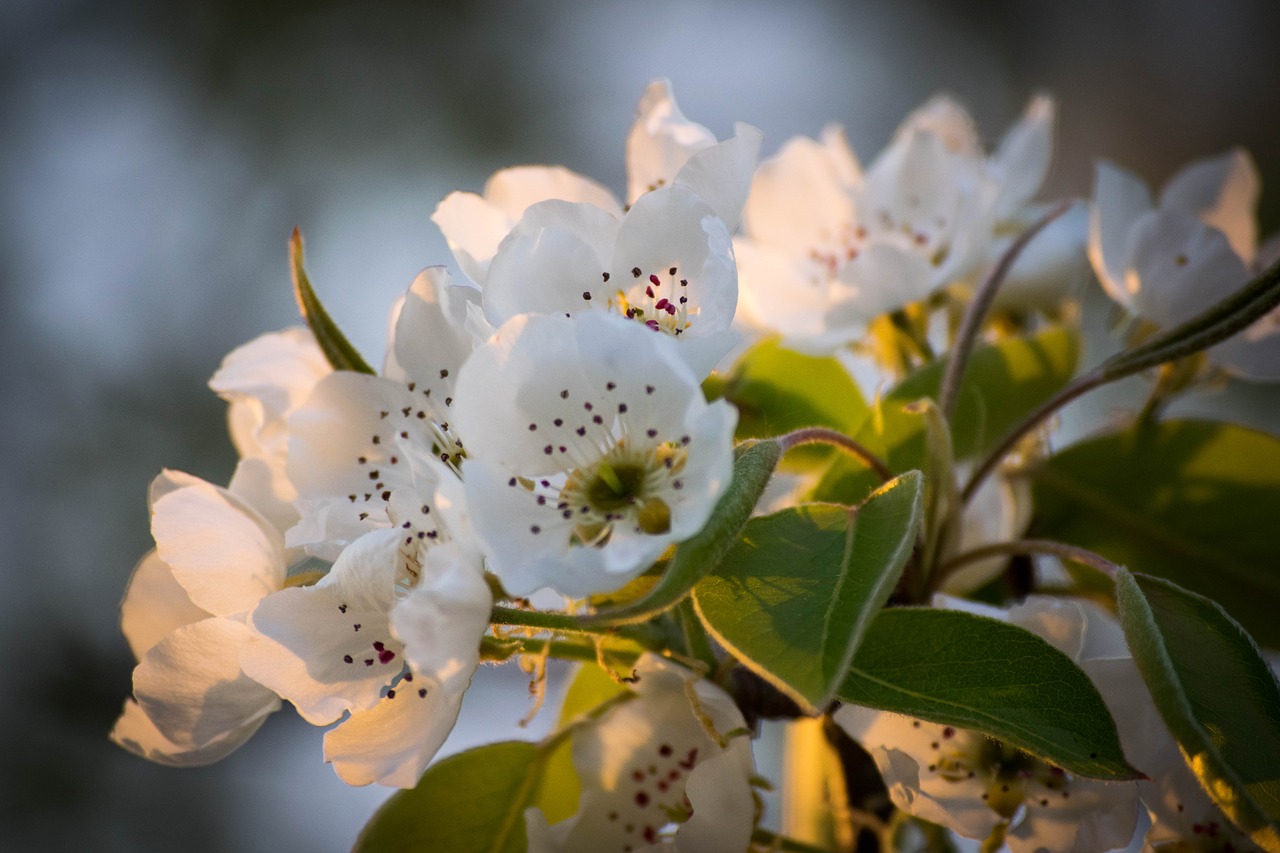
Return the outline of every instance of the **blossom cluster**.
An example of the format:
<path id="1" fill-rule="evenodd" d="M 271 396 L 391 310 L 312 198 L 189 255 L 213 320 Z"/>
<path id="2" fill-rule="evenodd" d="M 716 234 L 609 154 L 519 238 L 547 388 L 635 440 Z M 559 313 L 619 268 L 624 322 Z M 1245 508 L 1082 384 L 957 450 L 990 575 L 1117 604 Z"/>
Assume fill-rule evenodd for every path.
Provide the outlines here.
<path id="1" fill-rule="evenodd" d="M 335 362 L 332 338 L 303 327 L 267 334 L 230 353 L 209 383 L 225 401 L 239 463 L 225 487 L 171 470 L 157 477 L 148 494 L 155 547 L 136 567 L 121 607 L 123 630 L 138 663 L 113 740 L 147 759 L 176 766 L 208 765 L 241 746 L 285 700 L 324 734 L 324 758 L 348 784 L 413 788 L 446 739 L 481 660 L 546 659 L 567 621 L 638 599 L 661 580 L 679 546 L 701 535 L 735 484 L 735 461 L 752 435 L 743 399 L 713 390 L 764 342 L 886 384 L 931 361 L 979 285 L 1027 228 L 1043 229 L 1014 262 L 1000 299 L 1018 317 L 1055 318 L 1088 260 L 1109 296 L 1151 328 L 1173 328 L 1210 308 L 1280 256 L 1280 242 L 1256 243 L 1257 174 L 1243 151 L 1195 164 L 1174 177 L 1156 203 L 1135 176 L 1100 164 L 1093 202 L 1061 210 L 1033 202 L 1051 167 L 1054 102 L 1038 96 L 991 154 L 957 102 L 938 96 L 907 117 L 883 152 L 863 168 L 839 127 L 790 141 L 760 163 L 761 132 L 742 123 L 724 140 L 682 115 L 665 81 L 646 90 L 626 142 L 626 196 L 558 166 L 520 166 L 496 172 L 479 192 L 452 192 L 431 216 L 451 248 L 453 265 L 425 268 L 391 310 L 387 348 L 379 372 Z M 846 703 L 825 710 L 871 754 L 899 813 L 1021 851 L 1120 849 L 1147 826 L 1146 845 L 1210 851 L 1243 850 L 1250 844 L 1200 788 L 1152 703 L 1115 617 L 1083 599 L 1032 597 L 1008 610 L 927 594 L 904 602 L 975 611 L 1039 635 L 1087 673 L 1115 718 L 1127 759 L 1146 779 L 1097 782 L 980 732 Z M 759 830 L 760 800 L 744 698 L 700 661 L 731 670 L 732 658 L 712 641 L 702 658 L 636 636 L 615 696 L 565 729 L 581 791 L 575 816 L 553 821 L 534 803 L 524 813 L 530 850 L 746 850 Z M 1023 535 L 1030 513 L 1026 483 L 1003 468 L 957 513 L 937 546 L 952 556 Z M 1208 353 L 1222 371 L 1255 379 L 1280 379 L 1280 314 L 1274 311 Z M 778 474 L 759 511 L 820 499 L 822 469 L 797 463 Z M 1005 571 L 999 558 L 941 576 L 930 588 L 965 596 Z M 1046 451 L 1033 440 L 1004 460 L 1007 466 Z M 531 619 L 550 604 L 557 621 Z"/>

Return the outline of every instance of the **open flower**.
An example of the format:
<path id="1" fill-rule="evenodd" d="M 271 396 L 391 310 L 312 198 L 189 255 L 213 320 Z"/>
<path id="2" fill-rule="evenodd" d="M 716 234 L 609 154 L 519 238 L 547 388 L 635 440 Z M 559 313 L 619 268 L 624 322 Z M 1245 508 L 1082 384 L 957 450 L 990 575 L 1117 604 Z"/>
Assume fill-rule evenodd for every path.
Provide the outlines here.
<path id="1" fill-rule="evenodd" d="M 250 616 L 254 634 L 240 656 L 247 674 L 292 702 L 307 721 L 323 726 L 350 712 L 352 717 L 325 736 L 325 754 L 345 782 L 412 787 L 452 727 L 478 660 L 478 647 L 492 603 L 478 554 L 466 533 L 462 510 L 462 489 L 451 469 L 436 462 L 436 488 L 418 509 L 418 521 L 367 533 L 343 550 L 332 570 L 313 586 L 287 589 L 263 599 Z"/>
<path id="2" fill-rule="evenodd" d="M 749 781 L 754 768 L 743 718 L 728 694 L 690 672 L 649 654 L 638 661 L 633 698 L 608 711 L 599 721 L 583 724 L 573 733 L 573 761 L 583 787 L 577 815 L 549 827 L 542 812 L 532 808 L 525 813 L 530 852 L 593 853 L 672 850 L 693 853 L 740 853 L 747 848 L 754 826 L 755 805 Z"/>
<path id="3" fill-rule="evenodd" d="M 697 193 L 679 184 L 645 193 L 620 220 L 592 205 L 550 201 L 532 206 L 504 241 L 492 261 L 483 295 L 484 315 L 495 327 L 525 313 L 571 314 L 586 311 L 607 311 L 679 340 L 683 356 L 700 376 L 706 376 L 736 340 L 730 329 L 737 303 L 737 277 L 728 228 Z"/>
<path id="4" fill-rule="evenodd" d="M 591 311 L 573 316 L 520 316 L 503 325 L 462 367 L 455 418 L 469 450 L 462 469 L 473 523 L 492 569 L 510 593 L 523 596 L 547 585 L 574 598 L 616 589 L 649 565 L 669 546 L 699 531 L 731 478 L 735 410 L 723 401 L 707 404 L 695 376 L 679 356 L 678 343 L 635 322 Z"/>
<path id="5" fill-rule="evenodd" d="M 1219 156 L 1195 162 L 1181 169 L 1165 186 L 1156 206 L 1146 185 L 1134 175 L 1105 162 L 1097 164 L 1089 250 L 1095 272 L 1109 295 L 1131 312 L 1163 328 L 1173 327 L 1192 318 L 1244 286 L 1254 274 L 1280 257 L 1280 239 L 1272 239 L 1258 249 L 1255 213 L 1260 184 L 1255 166 L 1245 151 L 1236 148 Z M 1280 380 L 1280 313 L 1279 309 L 1262 318 L 1235 337 L 1209 350 L 1210 358 L 1229 371 L 1246 378 L 1270 381 Z"/>
<path id="6" fill-rule="evenodd" d="M 911 814 L 947 827 L 965 837 L 983 839 L 1004 823 L 1006 843 L 1014 853 L 1036 853 L 1041 850 L 1090 852 L 1120 848 L 1130 841 L 1137 822 L 1137 789 L 1133 783 L 1110 783 L 1076 777 L 1036 757 L 980 733 L 847 704 L 837 711 L 834 719 L 870 752 L 885 780 L 894 804 Z M 985 607 L 980 612 L 999 617 L 1035 632 L 1077 661 L 1114 653 L 1125 646 L 1117 625 L 1093 608 L 1075 602 L 1034 598 L 1007 612 Z M 944 598 L 945 603 L 974 610 L 970 603 Z"/>
<path id="7" fill-rule="evenodd" d="M 1047 171 L 1053 107 L 1047 99 L 1036 99 L 993 157 L 985 158 L 968 115 L 950 99 L 935 99 L 904 121 L 893 141 L 864 175 L 839 128 L 828 128 L 820 141 L 794 138 L 758 170 L 745 211 L 745 234 L 736 244 L 742 278 L 744 321 L 765 331 L 781 332 L 792 347 L 826 352 L 858 339 L 873 318 L 926 297 L 950 283 L 968 276 L 983 262 L 997 221 L 1010 215 L 1035 193 Z"/>
<path id="8" fill-rule="evenodd" d="M 708 129 L 685 118 L 676 104 L 667 81 L 660 79 L 646 89 L 627 140 L 628 206 L 636 203 L 644 193 L 677 183 L 696 192 L 731 232 L 737 225 L 751 180 L 762 135 L 753 126 L 737 124 L 734 138 L 718 143 Z M 496 172 L 486 184 L 483 194 L 452 192 L 437 207 L 431 218 L 440 228 L 463 273 L 483 289 L 487 286 L 490 264 L 501 242 L 532 205 L 549 200 L 588 204 L 620 220 L 625 209 L 613 194 L 596 182 L 558 166 L 520 166 Z"/>
<path id="9" fill-rule="evenodd" d="M 276 694 L 243 674 L 238 653 L 250 636 L 245 616 L 263 597 L 283 587 L 289 562 L 281 533 L 249 505 L 229 491 L 184 474 L 166 471 L 157 478 L 151 490 L 152 528 L 158 549 L 144 557 L 134 572 L 121 607 L 122 629 L 138 662 L 134 672 L 134 700 L 129 700 L 110 737 L 119 745 L 153 761 L 180 766 L 203 765 L 219 760 L 243 744 L 281 703 Z"/>

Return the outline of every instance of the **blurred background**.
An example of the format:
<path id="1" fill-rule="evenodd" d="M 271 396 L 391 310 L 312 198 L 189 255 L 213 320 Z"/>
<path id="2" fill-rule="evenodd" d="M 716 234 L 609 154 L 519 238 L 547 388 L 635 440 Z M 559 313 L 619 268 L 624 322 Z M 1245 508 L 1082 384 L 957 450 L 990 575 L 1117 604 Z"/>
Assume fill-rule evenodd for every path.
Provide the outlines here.
<path id="1" fill-rule="evenodd" d="M 109 744 L 106 735 L 130 688 L 132 660 L 118 630 L 116 605 L 135 561 L 149 545 L 145 486 L 165 466 L 225 483 L 234 465 L 221 403 L 204 385 L 226 352 L 252 337 L 296 322 L 286 265 L 286 238 L 296 224 L 306 234 L 311 277 L 333 313 L 371 360 L 381 357 L 386 310 L 422 266 L 451 260 L 428 216 L 448 190 L 480 189 L 488 173 L 519 162 L 561 163 L 623 190 L 623 143 L 639 95 L 651 77 L 669 76 L 684 112 L 724 137 L 738 119 L 761 127 L 769 154 L 792 134 L 816 134 L 827 121 L 842 121 L 864 162 L 871 160 L 904 115 L 937 90 L 951 91 L 970 107 L 989 141 L 995 141 L 1036 90 L 1055 94 L 1059 105 L 1058 156 L 1043 198 L 1089 194 L 1094 158 L 1107 157 L 1159 183 L 1186 161 L 1240 143 L 1251 150 L 1263 174 L 1262 234 L 1280 226 L 1280 4 L 1267 0 L 1050 3 L 1027 0 L 764 3 L 760 0 L 439 4 L 329 0 L 0 0 L 0 435 L 7 450 L 0 454 L 0 658 L 11 668 L 0 691 L 0 850 L 346 850 L 387 790 L 345 788 L 321 761 L 321 734 L 287 711 L 272 718 L 248 746 L 215 768 L 181 771 L 151 765 Z M 528 708 L 522 675 L 510 667 L 486 673 L 463 715 L 479 715 L 446 746 L 454 752 L 518 721 Z"/>

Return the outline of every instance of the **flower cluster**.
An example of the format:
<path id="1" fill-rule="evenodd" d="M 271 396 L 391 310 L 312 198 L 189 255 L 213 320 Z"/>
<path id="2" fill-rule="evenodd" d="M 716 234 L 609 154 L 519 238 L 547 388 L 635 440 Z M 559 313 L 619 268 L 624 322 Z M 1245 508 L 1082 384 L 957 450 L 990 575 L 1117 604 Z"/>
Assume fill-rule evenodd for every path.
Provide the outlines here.
<path id="1" fill-rule="evenodd" d="M 241 746 L 285 700 L 324 734 L 324 756 L 345 782 L 420 789 L 467 754 L 429 766 L 457 721 L 462 700 L 480 663 L 521 660 L 540 676 L 551 655 L 583 661 L 556 734 L 524 755 L 503 832 L 523 832 L 529 850 L 736 851 L 797 843 L 770 830 L 751 747 L 760 717 L 829 716 L 828 753 L 791 756 L 795 766 L 849 769 L 826 818 L 783 831 L 850 841 L 849 829 L 878 831 L 883 848 L 937 828 L 1022 853 L 1122 849 L 1144 831 L 1148 848 L 1226 852 L 1272 841 L 1194 759 L 1161 699 L 1127 603 L 1116 616 L 1086 599 L 1113 595 L 1055 565 L 1008 561 L 1046 553 L 1100 568 L 1118 588 L 1138 577 L 1079 547 L 1024 537 L 1055 456 L 1043 419 L 1069 398 L 1077 348 L 1068 284 L 1087 256 L 1107 293 L 1142 322 L 1131 336 L 1144 354 L 1189 323 L 1198 344 L 1170 339 L 1162 373 L 1136 423 L 1153 430 L 1167 401 L 1217 375 L 1196 349 L 1234 376 L 1280 380 L 1280 309 L 1218 305 L 1273 265 L 1280 243 L 1258 245 L 1253 215 L 1259 179 L 1240 151 L 1190 166 L 1169 182 L 1157 207 L 1137 177 L 1101 164 L 1091 208 L 1033 204 L 1051 164 L 1054 103 L 1041 95 L 990 154 L 962 106 L 941 96 L 912 113 L 864 171 L 839 127 L 790 141 L 760 164 L 761 132 L 740 123 L 725 140 L 681 114 L 665 81 L 647 89 L 626 142 L 626 196 L 558 166 L 519 166 L 494 173 L 481 193 L 453 192 L 433 212 L 456 264 L 424 269 L 393 308 L 382 370 L 369 369 L 317 303 L 293 238 L 295 282 L 309 327 L 267 334 L 230 353 L 209 384 L 225 401 L 239 464 L 226 487 L 165 470 L 149 491 L 154 549 L 137 564 L 121 606 L 123 631 L 137 660 L 132 692 L 111 737 L 128 750 L 166 765 L 207 765 Z M 914 664 L 1014 634 L 1030 650 L 1004 674 L 1051 673 L 996 689 L 967 686 L 962 667 L 916 685 Z M 892 806 L 855 785 L 858 756 L 875 763 Z M 480 817 L 451 839 L 462 849 L 498 849 Z M 896 617 L 926 620 L 891 643 Z M 1035 699 L 1068 684 L 1063 708 Z M 923 659 L 902 651 L 913 637 L 931 645 Z M 867 752 L 840 751 L 846 734 Z M 557 800 L 552 775 L 571 779 Z"/>

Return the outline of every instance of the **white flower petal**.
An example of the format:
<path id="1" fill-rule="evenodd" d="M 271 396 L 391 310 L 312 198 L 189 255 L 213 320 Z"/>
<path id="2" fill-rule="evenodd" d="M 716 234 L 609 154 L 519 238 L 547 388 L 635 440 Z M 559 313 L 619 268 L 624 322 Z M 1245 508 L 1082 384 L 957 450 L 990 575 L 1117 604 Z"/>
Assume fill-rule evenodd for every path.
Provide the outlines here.
<path id="1" fill-rule="evenodd" d="M 1191 214 L 1173 208 L 1164 208 L 1141 216 L 1130 230 L 1129 254 L 1125 272 L 1127 289 L 1134 312 L 1166 328 L 1177 325 L 1206 310 L 1243 286 L 1250 278 L 1243 261 L 1236 255 L 1222 232 L 1205 225 Z"/>
<path id="2" fill-rule="evenodd" d="M 241 456 L 284 454 L 283 426 L 286 416 L 306 399 L 316 382 L 333 371 L 310 331 L 304 328 L 291 328 L 280 332 L 263 335 L 229 353 L 209 382 L 210 387 L 231 404 L 229 416 L 233 439 Z"/>
<path id="3" fill-rule="evenodd" d="M 183 746 L 170 740 L 158 729 L 134 700 L 126 699 L 122 713 L 112 728 L 109 739 L 132 753 L 155 763 L 173 767 L 195 767 L 206 766 L 221 760 L 238 748 L 252 736 L 266 719 L 266 715 L 255 718 L 200 747 Z"/>
<path id="4" fill-rule="evenodd" d="M 1254 260 L 1257 242 L 1256 209 L 1261 188 L 1259 175 L 1251 157 L 1244 149 L 1234 148 L 1218 156 L 1199 160 L 1185 166 L 1165 185 L 1160 198 L 1160 207 L 1177 209 L 1191 214 L 1206 224 L 1223 232 L 1235 253 L 1248 264 Z"/>
<path id="5" fill-rule="evenodd" d="M 1150 192 L 1144 183 L 1134 175 L 1105 161 L 1099 161 L 1096 166 L 1092 210 L 1089 235 L 1089 256 L 1099 280 L 1112 299 L 1132 310 L 1132 297 L 1126 285 L 1126 266 L 1128 262 L 1130 230 L 1140 216 L 1154 208 Z"/>
<path id="6" fill-rule="evenodd" d="M 532 313 L 566 313 L 607 307 L 614 285 L 607 284 L 604 274 L 608 269 L 619 225 L 615 217 L 593 205 L 558 201 L 545 201 L 532 206 L 502 243 L 492 261 L 484 294 L 485 317 L 496 326 L 519 314 Z"/>
<path id="7" fill-rule="evenodd" d="M 302 717 L 319 726 L 332 722 L 348 710 L 368 708 L 376 704 L 386 686 L 403 671 L 402 645 L 391 634 L 389 622 L 401 560 L 399 530 L 372 531 L 346 548 L 327 576 L 312 587 L 286 589 L 263 600 L 251 616 L 254 634 L 241 653 L 241 665 L 251 677 L 295 704 Z"/>
<path id="8" fill-rule="evenodd" d="M 121 604 L 121 629 L 137 661 L 158 642 L 177 628 L 210 617 L 209 613 L 193 604 L 185 589 L 174 578 L 171 570 L 152 549 L 144 556 L 133 571 Z"/>
<path id="9" fill-rule="evenodd" d="M 324 735 L 324 759 L 332 764 L 339 777 L 348 784 L 358 786 L 374 783 L 407 789 L 414 786 L 454 726 L 467 682 L 455 691 L 428 684 L 427 680 L 407 674 L 372 709 L 354 712 L 348 719 Z"/>
<path id="10" fill-rule="evenodd" d="M 980 158 L 983 153 L 975 124 L 965 108 L 948 95 L 935 95 L 921 107 L 910 114 L 895 132 L 895 142 L 924 131 L 936 137 L 948 152 L 968 158 Z"/>
<path id="11" fill-rule="evenodd" d="M 440 228 L 460 268 L 471 281 L 483 288 L 486 281 L 489 263 L 496 252 L 499 244 L 509 231 L 514 220 L 503 211 L 477 194 L 465 192 L 453 192 L 438 204 L 430 219 Z"/>
<path id="12" fill-rule="evenodd" d="M 737 229 L 750 188 L 763 135 L 758 129 L 744 123 L 736 123 L 734 137 L 694 153 L 675 176 L 675 183 L 690 188 L 703 198 L 731 232 Z"/>
<path id="13" fill-rule="evenodd" d="M 668 80 L 653 81 L 647 88 L 638 106 L 637 117 L 628 135 L 626 146 L 628 181 L 627 201 L 631 205 L 645 193 L 673 183 L 676 175 L 693 154 L 717 143 L 714 135 L 706 128 L 685 118 L 676 104 Z"/>
<path id="14" fill-rule="evenodd" d="M 452 284 L 447 269 L 438 266 L 424 269 L 414 280 L 396 312 L 384 372 L 387 379 L 415 384 L 415 391 L 426 398 L 428 390 L 435 401 L 442 401 L 452 396 L 457 371 L 473 347 L 473 339 L 465 327 L 469 306 L 480 301 L 480 292 L 473 287 Z M 442 402 L 432 407 L 438 415 L 449 408 Z"/>
<path id="15" fill-rule="evenodd" d="M 293 503 L 297 500 L 297 492 L 285 473 L 284 457 L 272 458 L 258 456 L 241 458 L 237 464 L 227 488 L 229 492 L 254 509 L 277 531 L 286 531 L 298 522 L 299 514 Z"/>
<path id="16" fill-rule="evenodd" d="M 135 698 L 148 717 L 165 738 L 183 749 L 200 749 L 233 736 L 237 729 L 253 726 L 280 706 L 279 699 L 273 692 L 246 676 L 239 667 L 239 653 L 250 634 L 244 623 L 225 618 L 214 617 L 179 627 L 150 649 L 135 669 L 133 680 Z"/>
<path id="17" fill-rule="evenodd" d="M 1036 95 L 1029 103 L 1022 118 L 1008 132 L 991 158 L 991 166 L 998 178 L 1001 187 L 995 207 L 996 218 L 1007 219 L 1035 196 L 1048 173 L 1052 158 L 1055 106 L 1052 99 L 1044 95 Z"/>
<path id="18" fill-rule="evenodd" d="M 231 615 L 251 609 L 262 597 L 282 587 L 286 570 L 283 537 L 262 517 L 227 491 L 202 481 L 162 495 L 152 506 L 152 529 L 160 559 L 170 566 L 174 577 L 186 591 L 195 605 L 215 615 Z"/>
<path id="19" fill-rule="evenodd" d="M 1270 382 L 1280 381 L 1280 310 L 1275 310 L 1242 332 L 1211 350 L 1214 360 L 1222 365 L 1231 373 L 1245 379 Z"/>
<path id="20" fill-rule="evenodd" d="M 850 193 L 854 188 L 849 174 L 857 175 L 857 167 L 842 136 L 832 136 L 822 142 L 802 137 L 789 139 L 774 157 L 762 164 L 756 173 L 744 211 L 744 229 L 752 239 L 783 249 L 800 257 L 813 249 L 820 249 L 854 226 L 855 214 Z"/>
<path id="21" fill-rule="evenodd" d="M 452 542 L 428 550 L 424 558 L 420 580 L 407 596 L 396 604 L 391 615 L 391 630 L 403 644 L 405 657 L 413 671 L 427 680 L 459 694 L 464 690 L 479 662 L 479 642 L 489 623 L 492 595 L 484 577 L 480 555 L 472 550 L 469 544 Z"/>
<path id="22" fill-rule="evenodd" d="M 619 219 L 623 214 L 623 208 L 610 191 L 595 181 L 559 166 L 533 166 L 510 167 L 495 173 L 486 183 L 484 197 L 504 212 L 513 222 L 519 219 L 532 204 L 553 199 L 593 205 Z"/>

